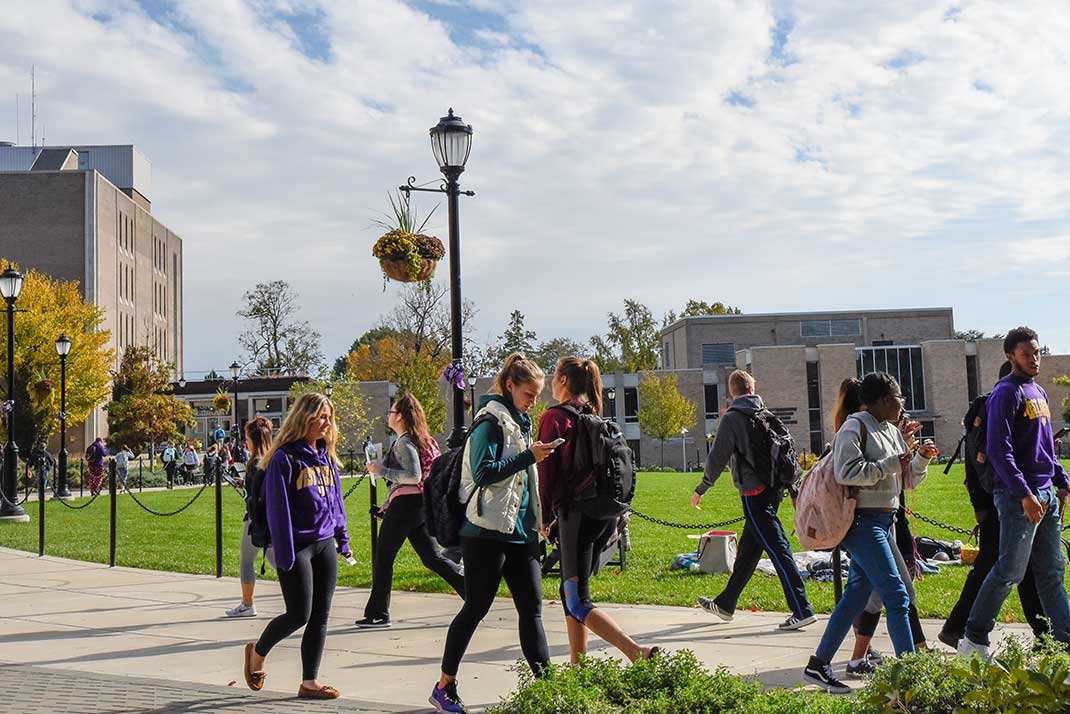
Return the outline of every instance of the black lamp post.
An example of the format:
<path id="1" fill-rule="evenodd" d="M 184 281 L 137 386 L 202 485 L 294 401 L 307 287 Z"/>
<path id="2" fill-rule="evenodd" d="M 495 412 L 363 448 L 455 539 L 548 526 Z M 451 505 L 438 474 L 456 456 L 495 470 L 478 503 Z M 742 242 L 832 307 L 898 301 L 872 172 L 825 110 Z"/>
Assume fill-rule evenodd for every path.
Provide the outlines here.
<path id="1" fill-rule="evenodd" d="M 58 468 L 56 497 L 62 499 L 69 498 L 71 494 L 68 489 L 67 472 L 68 454 L 66 436 L 66 411 L 65 400 L 66 378 L 66 361 L 72 345 L 72 340 L 63 333 L 55 342 L 56 351 L 60 358 L 61 370 L 61 402 L 59 415 L 60 423 L 60 448 L 58 456 Z"/>
<path id="2" fill-rule="evenodd" d="M 234 402 L 233 409 L 233 432 L 236 445 L 240 438 L 241 432 L 239 420 L 238 404 L 239 394 L 239 379 L 241 367 L 235 360 L 229 367 L 233 381 Z"/>
<path id="3" fill-rule="evenodd" d="M 30 519 L 21 506 L 16 505 L 18 448 L 15 440 L 14 417 L 14 331 L 15 305 L 23 285 L 23 275 L 13 268 L 9 267 L 0 274 L 0 294 L 7 303 L 7 391 L 5 405 L 7 438 L 2 483 L 2 493 L 3 497 L 0 501 L 0 519 L 25 521 Z"/>
<path id="4" fill-rule="evenodd" d="M 433 189 L 415 186 L 415 177 L 410 177 L 407 185 L 399 187 L 403 192 L 420 191 L 446 193 L 447 199 L 449 230 L 450 295 L 451 299 L 451 358 L 455 369 L 462 365 L 463 350 L 462 339 L 462 311 L 459 233 L 459 198 L 461 194 L 473 197 L 474 191 L 461 191 L 458 182 L 470 153 L 473 130 L 471 126 L 464 123 L 450 108 L 447 116 L 441 118 L 436 126 L 429 129 L 433 153 L 440 169 L 445 178 L 440 188 Z M 451 380 L 453 384 L 453 428 L 448 441 L 450 448 L 462 445 L 467 430 L 464 421 L 464 390 L 457 380 Z"/>
<path id="5" fill-rule="evenodd" d="M 324 387 L 323 391 L 325 396 L 329 399 L 331 399 L 333 392 L 333 383 L 328 382 Z"/>

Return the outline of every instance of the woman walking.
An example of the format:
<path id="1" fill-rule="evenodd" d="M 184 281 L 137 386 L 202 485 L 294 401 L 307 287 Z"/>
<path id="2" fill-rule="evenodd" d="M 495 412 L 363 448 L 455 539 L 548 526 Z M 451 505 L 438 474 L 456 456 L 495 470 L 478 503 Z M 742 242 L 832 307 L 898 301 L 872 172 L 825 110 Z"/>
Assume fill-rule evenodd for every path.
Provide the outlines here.
<path id="1" fill-rule="evenodd" d="M 188 484 L 193 483 L 196 469 L 200 462 L 200 457 L 196 449 L 195 442 L 191 441 L 187 443 L 183 453 L 183 461 L 182 465 L 183 483 Z"/>
<path id="2" fill-rule="evenodd" d="M 290 409 L 277 437 L 262 459 L 267 465 L 263 484 L 271 542 L 286 610 L 268 624 L 257 643 L 248 643 L 245 648 L 244 669 L 245 680 L 251 689 L 260 690 L 265 682 L 264 660 L 274 646 L 301 627 L 305 627 L 301 644 L 302 678 L 297 697 L 313 699 L 332 699 L 340 696 L 339 690 L 318 681 L 318 671 L 326 638 L 328 618 L 337 577 L 337 553 L 351 557 L 336 451 L 337 430 L 331 401 L 320 393 L 307 393 L 300 396 Z"/>
<path id="3" fill-rule="evenodd" d="M 253 601 L 256 578 L 256 556 L 260 549 L 253 543 L 250 530 L 252 511 L 263 493 L 264 472 L 260 460 L 267 452 L 271 445 L 272 437 L 272 423 L 264 417 L 257 417 L 245 424 L 245 431 L 247 446 L 251 456 L 247 464 L 244 484 L 246 507 L 240 547 L 240 579 L 242 594 L 241 603 L 225 611 L 226 617 L 255 617 L 257 613 Z"/>
<path id="4" fill-rule="evenodd" d="M 928 440 L 912 458 L 907 442 L 897 426 L 904 404 L 897 381 L 890 374 L 878 372 L 864 376 L 860 388 L 861 409 L 847 419 L 835 436 L 832 452 L 836 482 L 858 488 L 854 520 L 841 544 L 851 555 L 849 578 L 842 597 L 834 609 L 819 645 L 803 673 L 804 679 L 833 693 L 848 693 L 851 689 L 835 677 L 831 661 L 854 621 L 862 613 L 874 589 L 879 594 L 886 610 L 888 628 L 897 657 L 915 651 L 908 615 L 910 597 L 895 560 L 892 527 L 902 489 L 914 489 L 925 477 L 929 461 L 936 456 L 936 450 Z"/>
<path id="5" fill-rule="evenodd" d="M 457 691 L 456 673 L 474 632 L 490 608 L 503 576 L 517 610 L 521 650 L 530 668 L 537 676 L 549 665 L 549 652 L 541 617 L 541 575 L 538 548 L 542 519 L 536 464 L 553 452 L 553 446 L 532 441 L 529 411 L 541 393 L 546 378 L 541 368 L 533 361 L 516 352 L 508 357 L 495 382 L 494 393 L 482 397 L 476 421 L 465 447 L 460 496 L 466 503 L 466 521 L 460 533 L 465 573 L 465 603 L 448 629 L 439 682 L 435 685 L 429 700 L 439 713 L 459 714 L 467 711 Z"/>
<path id="6" fill-rule="evenodd" d="M 354 623 L 360 628 L 381 628 L 390 626 L 390 604 L 394 562 L 401 547 L 407 538 L 424 566 L 444 579 L 463 599 L 464 595 L 464 577 L 459 566 L 442 556 L 426 528 L 423 505 L 423 482 L 430 469 L 431 463 L 441 451 L 429 432 L 424 411 L 419 401 L 407 392 L 388 411 L 388 425 L 398 437 L 381 464 L 370 463 L 367 470 L 387 480 L 389 487 L 388 499 L 381 510 L 383 521 L 380 528 L 374 562 L 372 590 L 364 611 L 364 617 Z"/>
<path id="7" fill-rule="evenodd" d="M 601 414 L 602 385 L 599 368 L 595 362 L 571 356 L 559 360 L 552 381 L 553 398 L 559 403 L 542 414 L 538 434 L 540 442 L 549 443 L 562 438 L 564 443 L 538 465 L 543 514 L 556 515 L 561 561 L 561 596 L 568 634 L 571 662 L 576 664 L 587 649 L 587 634 L 589 630 L 616 647 L 632 661 L 650 656 L 659 649 L 641 647 L 617 625 L 609 615 L 597 609 L 591 596 L 589 582 L 602 549 L 617 526 L 617 518 L 596 518 L 582 512 L 570 489 L 585 475 L 573 473 L 573 440 L 580 413 Z"/>
<path id="8" fill-rule="evenodd" d="M 87 449 L 85 454 L 88 471 L 88 483 L 91 495 L 97 495 L 101 490 L 104 478 L 104 464 L 107 453 L 101 437 L 97 437 L 94 441 Z"/>

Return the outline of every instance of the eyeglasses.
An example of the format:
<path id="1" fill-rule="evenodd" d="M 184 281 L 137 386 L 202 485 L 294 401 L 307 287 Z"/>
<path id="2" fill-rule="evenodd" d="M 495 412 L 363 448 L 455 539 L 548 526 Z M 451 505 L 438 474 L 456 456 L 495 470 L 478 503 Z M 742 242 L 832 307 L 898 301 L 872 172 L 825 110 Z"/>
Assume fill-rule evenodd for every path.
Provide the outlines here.
<path id="1" fill-rule="evenodd" d="M 396 410 L 388 410 L 387 414 L 399 414 L 401 413 Z"/>

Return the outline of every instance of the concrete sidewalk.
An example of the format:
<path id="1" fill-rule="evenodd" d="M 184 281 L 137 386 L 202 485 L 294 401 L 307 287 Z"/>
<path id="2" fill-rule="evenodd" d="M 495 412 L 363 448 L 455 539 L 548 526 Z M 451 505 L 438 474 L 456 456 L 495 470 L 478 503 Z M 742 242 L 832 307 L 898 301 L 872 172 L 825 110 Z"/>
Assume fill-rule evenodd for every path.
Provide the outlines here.
<path id="1" fill-rule="evenodd" d="M 256 695 L 245 689 L 241 671 L 243 643 L 256 639 L 268 620 L 284 608 L 277 582 L 257 584 L 257 618 L 230 620 L 222 612 L 238 602 L 240 590 L 236 579 L 101 566 L 0 548 L 0 644 L 0 664 L 0 677 L 7 692 L 34 691 L 35 701 L 55 695 L 57 701 L 45 708 L 18 706 L 0 696 L 0 711 L 134 712 L 211 711 L 214 697 L 227 696 L 226 711 L 284 711 L 307 711 L 294 697 L 300 677 L 299 634 L 285 641 L 268 657 L 266 690 Z M 344 699 L 320 711 L 431 711 L 426 699 L 437 677 L 446 630 L 461 601 L 454 595 L 394 593 L 392 606 L 393 628 L 361 631 L 352 624 L 362 613 L 368 590 L 340 587 L 335 596 L 321 679 L 343 691 Z M 709 667 L 725 666 L 739 674 L 757 675 L 766 685 L 800 686 L 801 671 L 823 632 L 826 616 L 802 632 L 777 632 L 785 614 L 740 612 L 732 623 L 723 623 L 700 609 L 651 606 L 609 606 L 605 609 L 639 641 L 672 649 L 689 648 Z M 512 602 L 499 599 L 476 634 L 459 673 L 460 692 L 471 707 L 494 704 L 514 688 L 517 676 L 510 668 L 521 657 Z M 91 688 L 126 699 L 126 709 L 103 708 L 106 702 L 77 701 L 70 710 L 60 693 L 83 681 L 106 682 Z M 568 661 L 567 641 L 559 604 L 546 602 L 544 620 L 554 662 Z M 122 692 L 143 695 L 153 681 L 153 705 L 138 710 Z M 882 626 L 873 645 L 884 652 L 892 650 Z M 23 679 L 55 682 L 44 690 L 18 684 Z M 926 622 L 926 632 L 934 642 L 940 623 Z M 1002 632 L 1028 632 L 1026 626 L 1001 626 Z M 186 701 L 185 708 L 166 709 L 168 701 Z M 603 651 L 602 641 L 592 637 L 592 653 Z"/>

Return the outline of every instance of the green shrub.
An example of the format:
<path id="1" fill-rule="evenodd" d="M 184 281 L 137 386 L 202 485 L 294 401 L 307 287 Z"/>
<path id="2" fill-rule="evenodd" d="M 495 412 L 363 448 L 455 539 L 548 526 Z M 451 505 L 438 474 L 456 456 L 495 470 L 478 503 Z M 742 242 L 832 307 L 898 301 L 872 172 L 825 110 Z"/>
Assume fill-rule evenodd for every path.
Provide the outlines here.
<path id="1" fill-rule="evenodd" d="M 926 651 L 906 656 L 902 659 L 888 659 L 875 672 L 865 688 L 858 696 L 864 707 L 862 711 L 875 713 L 950 714 L 975 687 L 967 681 L 967 662 L 957 657 L 934 651 Z"/>

